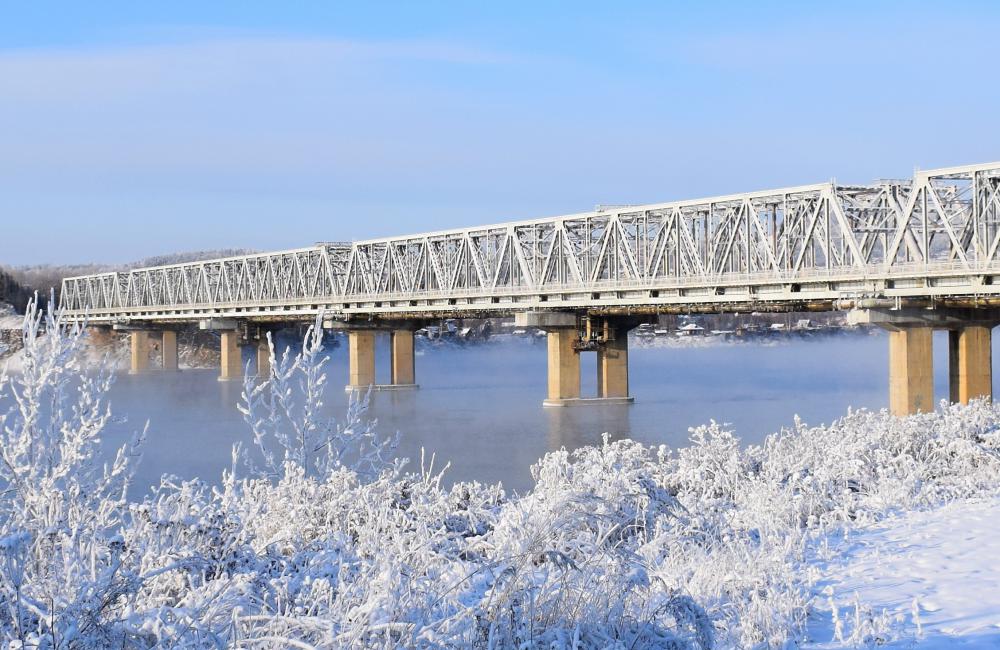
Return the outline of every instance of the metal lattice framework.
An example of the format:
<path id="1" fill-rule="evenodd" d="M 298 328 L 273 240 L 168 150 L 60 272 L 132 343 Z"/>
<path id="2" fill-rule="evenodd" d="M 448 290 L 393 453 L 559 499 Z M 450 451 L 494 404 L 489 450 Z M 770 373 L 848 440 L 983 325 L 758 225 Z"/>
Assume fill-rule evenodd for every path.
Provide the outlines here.
<path id="1" fill-rule="evenodd" d="M 69 278 L 62 283 L 61 302 L 70 315 L 94 320 L 161 319 L 185 320 L 212 314 L 273 317 L 277 311 L 291 318 L 321 310 L 382 315 L 428 312 L 480 313 L 564 305 L 575 308 L 705 303 L 828 300 L 864 296 L 992 296 L 991 273 L 1000 273 L 1000 162 L 919 172 L 910 180 L 889 180 L 861 186 L 828 183 L 670 203 L 610 208 L 567 216 L 350 243 L 330 243 L 302 249 Z"/>

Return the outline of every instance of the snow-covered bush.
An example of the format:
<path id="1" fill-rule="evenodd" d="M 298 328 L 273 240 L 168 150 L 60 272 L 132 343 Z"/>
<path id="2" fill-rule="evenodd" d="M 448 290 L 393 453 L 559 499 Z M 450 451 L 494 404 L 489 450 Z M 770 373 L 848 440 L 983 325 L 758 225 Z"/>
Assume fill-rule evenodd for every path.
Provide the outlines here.
<path id="1" fill-rule="evenodd" d="M 399 437 L 383 438 L 377 434 L 374 421 L 365 419 L 369 396 L 352 393 L 346 417 L 342 423 L 319 416 L 327 380 L 323 368 L 329 358 L 323 352 L 322 311 L 304 336 L 300 353 L 293 355 L 288 346 L 278 358 L 270 332 L 266 333 L 270 358 L 270 374 L 266 377 L 258 377 L 247 369 L 239 409 L 252 432 L 255 446 L 263 459 L 264 467 L 259 470 L 251 460 L 247 462 L 252 473 L 264 473 L 274 478 L 290 467 L 298 467 L 311 474 L 322 476 L 336 469 L 348 467 L 367 478 L 371 478 L 386 470 L 397 474 L 402 468 L 403 462 L 391 460 Z M 275 446 L 281 447 L 283 455 L 281 461 L 275 458 Z"/>
<path id="2" fill-rule="evenodd" d="M 14 407 L 3 416 L 0 522 L 0 638 L 16 647 L 266 647 L 635 648 L 781 647 L 800 638 L 812 608 L 812 573 L 803 569 L 817 537 L 835 527 L 877 519 L 896 509 L 921 507 L 998 488 L 1000 478 L 1000 409 L 984 402 L 901 419 L 880 412 L 855 411 L 826 427 L 808 427 L 799 422 L 759 446 L 743 447 L 731 431 L 715 423 L 693 430 L 691 446 L 675 451 L 622 441 L 548 454 L 532 469 L 536 487 L 524 496 L 509 497 L 497 486 L 465 482 L 446 488 L 432 462 L 407 475 L 387 457 L 391 444 L 377 436 L 359 401 L 341 425 L 318 417 L 325 383 L 318 326 L 305 337 L 302 354 L 275 358 L 267 381 L 247 380 L 242 406 L 263 468 L 247 469 L 238 452 L 220 484 L 165 481 L 141 503 L 125 503 L 130 447 L 104 470 L 94 464 L 98 434 L 109 413 L 103 398 L 109 377 L 82 375 L 73 359 L 80 333 L 49 317 L 47 336 L 37 337 L 38 313 L 25 331 L 29 362 L 23 375 L 0 382 L 0 401 L 13 398 Z"/>
<path id="3" fill-rule="evenodd" d="M 142 436 L 120 449 L 110 465 L 99 462 L 101 435 L 112 414 L 105 399 L 111 380 L 110 373 L 87 374 L 81 371 L 82 328 L 64 326 L 53 312 L 40 312 L 35 301 L 29 303 L 24 323 L 22 368 L 14 377 L 0 371 L 0 403 L 11 404 L 0 416 L 0 629 L 5 637 L 22 645 L 66 646 L 116 637 L 113 622 L 126 607 L 138 584 L 128 566 L 121 561 L 126 491 Z M 43 325 L 46 335 L 38 336 Z"/>

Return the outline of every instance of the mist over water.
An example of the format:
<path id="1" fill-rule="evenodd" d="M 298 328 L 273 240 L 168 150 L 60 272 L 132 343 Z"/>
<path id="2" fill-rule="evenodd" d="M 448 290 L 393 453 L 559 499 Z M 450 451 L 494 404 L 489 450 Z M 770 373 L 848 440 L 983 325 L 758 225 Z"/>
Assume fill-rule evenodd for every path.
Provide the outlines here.
<path id="1" fill-rule="evenodd" d="M 746 444 L 759 442 L 768 434 L 791 424 L 796 413 L 809 424 L 828 422 L 844 414 L 849 407 L 877 409 L 888 404 L 887 337 L 875 334 L 834 336 L 774 343 L 721 344 L 701 347 L 633 347 L 630 351 L 630 387 L 636 403 L 629 405 L 542 408 L 546 387 L 546 343 L 522 340 L 463 346 L 417 344 L 417 390 L 373 393 L 369 412 L 383 435 L 401 432 L 398 455 L 411 459 L 410 469 L 418 467 L 423 447 L 427 459 L 434 453 L 438 469 L 448 463 L 447 481 L 502 482 L 506 488 L 524 492 L 532 486 L 529 467 L 547 451 L 598 443 L 605 431 L 614 439 L 629 437 L 648 444 L 687 445 L 689 428 L 714 420 L 729 423 Z M 134 376 L 120 373 L 111 391 L 112 411 L 128 420 L 114 422 L 104 440 L 109 448 L 118 446 L 149 419 L 149 432 L 133 493 L 138 499 L 164 474 L 215 482 L 230 464 L 233 443 L 252 447 L 251 433 L 236 408 L 242 389 L 241 382 L 218 382 L 216 368 Z M 329 350 L 325 413 L 339 419 L 346 410 L 347 349 L 344 344 Z M 947 395 L 947 340 L 944 332 L 935 334 L 936 395 L 939 399 Z M 583 396 L 596 394 L 596 356 L 582 355 Z M 388 381 L 388 339 L 377 342 L 378 381 Z"/>

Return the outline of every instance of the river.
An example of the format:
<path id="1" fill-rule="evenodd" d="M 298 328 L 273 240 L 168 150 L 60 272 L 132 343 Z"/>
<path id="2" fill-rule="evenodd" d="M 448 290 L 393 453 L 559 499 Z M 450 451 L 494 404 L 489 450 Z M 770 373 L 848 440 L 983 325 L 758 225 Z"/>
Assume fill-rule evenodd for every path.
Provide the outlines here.
<path id="1" fill-rule="evenodd" d="M 598 443 L 605 431 L 615 438 L 630 437 L 648 444 L 686 445 L 689 428 L 711 421 L 729 423 L 745 443 L 759 443 L 764 436 L 791 424 L 796 413 L 810 425 L 828 422 L 853 408 L 882 408 L 887 402 L 887 339 L 878 333 L 687 347 L 631 347 L 630 385 L 635 404 L 544 409 L 541 404 L 546 388 L 546 358 L 544 341 L 512 340 L 465 346 L 417 344 L 417 390 L 374 393 L 369 411 L 382 433 L 400 432 L 399 455 L 411 459 L 411 469 L 419 463 L 422 449 L 436 456 L 438 468 L 448 462 L 447 481 L 502 482 L 506 488 L 524 492 L 532 483 L 529 467 L 547 451 Z M 148 437 L 133 493 L 138 497 L 166 472 L 182 478 L 198 477 L 215 482 L 230 462 L 233 443 L 252 444 L 248 428 L 236 407 L 243 386 L 238 382 L 219 382 L 214 369 L 190 369 L 174 373 L 120 374 L 111 391 L 114 414 L 128 418 L 112 425 L 104 443 L 115 446 L 148 419 Z M 326 413 L 337 418 L 345 411 L 347 397 L 342 388 L 347 376 L 346 345 L 329 350 Z M 935 385 L 938 399 L 947 395 L 947 340 L 944 332 L 935 334 Z M 596 392 L 596 355 L 582 355 L 583 395 Z M 379 381 L 388 375 L 387 340 L 379 340 Z"/>

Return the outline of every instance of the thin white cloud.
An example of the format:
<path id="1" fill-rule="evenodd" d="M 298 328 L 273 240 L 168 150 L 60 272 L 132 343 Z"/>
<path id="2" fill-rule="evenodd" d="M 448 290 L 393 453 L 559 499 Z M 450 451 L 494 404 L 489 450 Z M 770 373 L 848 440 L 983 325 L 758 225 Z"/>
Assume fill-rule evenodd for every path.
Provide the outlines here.
<path id="1" fill-rule="evenodd" d="M 196 178 L 202 173 L 358 177 L 371 173 L 401 173 L 419 163 L 441 162 L 442 153 L 433 147 L 433 135 L 463 102 L 475 101 L 474 93 L 465 96 L 439 79 L 475 78 L 486 69 L 520 64 L 516 58 L 460 44 L 422 40 L 364 41 L 243 37 L 162 45 L 0 52 L 0 98 L 0 121 L 9 127 L 0 132 L 0 169 L 10 175 L 36 174 L 38 179 L 62 176 L 63 181 L 91 184 L 95 176 L 176 173 Z"/>
<path id="2" fill-rule="evenodd" d="M 64 49 L 32 49 L 0 50 L 0 95 L 22 102 L 70 97 L 79 99 L 107 97 L 107 93 L 138 91 L 168 86 L 174 88 L 196 88 L 208 81 L 225 81 L 233 83 L 292 66 L 303 66 L 311 72 L 324 69 L 334 72 L 340 67 L 390 64 L 501 65 L 523 60 L 510 55 L 454 43 L 420 40 L 366 41 L 294 38 L 253 38 L 246 37 L 172 44 Z"/>

